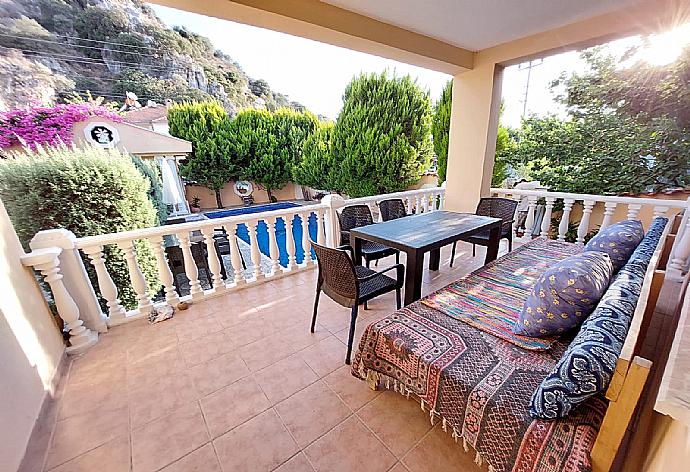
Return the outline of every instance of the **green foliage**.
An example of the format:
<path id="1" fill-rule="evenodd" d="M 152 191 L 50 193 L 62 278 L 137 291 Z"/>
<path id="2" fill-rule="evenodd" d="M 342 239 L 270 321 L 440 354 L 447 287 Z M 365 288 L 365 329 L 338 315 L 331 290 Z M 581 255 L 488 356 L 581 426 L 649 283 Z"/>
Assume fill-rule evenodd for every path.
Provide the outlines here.
<path id="1" fill-rule="evenodd" d="M 94 147 L 80 148 L 63 147 L 15 154 L 0 161 L 0 196 L 6 206 L 18 235 L 26 248 L 33 235 L 42 229 L 66 228 L 79 237 L 90 236 L 154 226 L 157 222 L 156 212 L 148 198 L 149 182 L 136 168 L 129 156 L 116 150 L 106 150 Z M 127 308 L 136 307 L 136 294 L 132 288 L 126 263 L 121 250 L 115 245 L 107 245 L 104 249 L 107 268 L 119 291 L 119 297 Z M 147 241 L 135 241 L 135 248 L 139 265 L 147 281 L 150 293 L 158 293 L 160 286 L 158 279 L 155 257 Z M 94 288 L 98 287 L 96 277 L 91 265 L 87 262 L 86 267 Z"/>
<path id="2" fill-rule="evenodd" d="M 144 36 L 138 33 L 121 32 L 115 37 L 114 42 L 118 44 L 112 46 L 112 58 L 117 61 L 129 63 L 130 65 L 137 64 L 141 64 L 149 51 L 148 49 L 142 49 L 149 45 Z"/>
<path id="3" fill-rule="evenodd" d="M 497 187 L 502 185 L 505 180 L 509 177 L 509 165 L 513 163 L 515 158 L 514 154 L 515 144 L 508 129 L 499 125 L 497 135 L 495 156 L 492 177 L 492 186 Z"/>
<path id="4" fill-rule="evenodd" d="M 116 81 L 113 86 L 113 90 L 116 95 L 124 96 L 127 91 L 132 92 L 136 94 L 140 100 L 153 100 L 161 103 L 167 99 L 171 99 L 182 102 L 187 101 L 208 101 L 213 99 L 210 95 L 198 89 L 189 87 L 180 77 L 176 76 L 172 79 L 158 79 L 138 70 L 128 69 L 117 75 Z"/>
<path id="5" fill-rule="evenodd" d="M 215 191 L 218 208 L 223 208 L 220 191 L 227 182 L 237 178 L 244 167 L 245 161 L 234 152 L 233 144 L 236 140 L 229 118 L 221 105 L 216 102 L 200 102 L 179 104 L 172 106 L 168 112 L 168 119 L 171 135 L 187 140 L 192 142 L 193 150 L 192 154 L 181 169 L 182 175 L 200 185 Z"/>
<path id="6" fill-rule="evenodd" d="M 340 165 L 343 189 L 348 195 L 355 197 L 400 191 L 419 181 L 423 173 L 428 167 L 432 150 L 430 131 L 431 117 L 430 97 L 409 77 L 389 77 L 387 73 L 355 76 L 346 88 L 343 99 L 343 108 L 335 124 L 332 146 L 334 158 Z"/>
<path id="7" fill-rule="evenodd" d="M 341 188 L 339 181 L 339 167 L 333 156 L 332 149 L 332 137 L 334 126 L 332 122 L 327 122 L 319 125 L 316 131 L 305 140 L 303 150 L 303 157 L 300 163 L 295 166 L 293 170 L 293 180 L 298 184 L 310 187 L 314 189 L 332 191 L 339 191 Z"/>
<path id="8" fill-rule="evenodd" d="M 125 13 L 120 8 L 112 8 L 108 9 L 92 6 L 87 6 L 77 17 L 73 24 L 79 38 L 98 41 L 111 41 L 122 32 L 129 31 L 129 21 Z M 91 49 L 84 49 L 83 54 L 89 57 L 96 58 L 100 58 L 101 54 L 99 50 Z M 94 43 L 85 43 L 86 46 L 93 46 Z"/>
<path id="9" fill-rule="evenodd" d="M 434 108 L 431 131 L 432 130 L 434 150 L 437 157 L 438 177 L 439 186 L 446 178 L 447 163 L 448 157 L 449 133 L 452 105 L 452 80 L 449 80 L 444 88 L 440 97 Z"/>
<path id="10" fill-rule="evenodd" d="M 152 160 L 144 160 L 137 156 L 130 156 L 137 170 L 149 181 L 148 198 L 156 211 L 157 217 L 157 225 L 164 225 L 168 215 L 167 206 L 163 201 L 163 186 L 160 165 L 156 162 Z"/>

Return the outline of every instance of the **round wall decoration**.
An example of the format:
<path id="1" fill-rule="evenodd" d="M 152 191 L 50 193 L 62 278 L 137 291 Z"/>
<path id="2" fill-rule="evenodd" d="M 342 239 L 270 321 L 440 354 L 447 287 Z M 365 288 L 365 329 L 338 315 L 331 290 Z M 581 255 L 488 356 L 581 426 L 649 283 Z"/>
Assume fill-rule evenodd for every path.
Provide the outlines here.
<path id="1" fill-rule="evenodd" d="M 234 193 L 240 197 L 245 197 L 251 195 L 253 191 L 253 186 L 251 182 L 247 181 L 236 181 L 233 187 Z"/>
<path id="2" fill-rule="evenodd" d="M 120 140 L 119 134 L 117 129 L 109 123 L 99 122 L 94 122 L 87 125 L 84 130 L 84 134 L 87 141 L 97 146 L 105 148 L 113 148 Z"/>

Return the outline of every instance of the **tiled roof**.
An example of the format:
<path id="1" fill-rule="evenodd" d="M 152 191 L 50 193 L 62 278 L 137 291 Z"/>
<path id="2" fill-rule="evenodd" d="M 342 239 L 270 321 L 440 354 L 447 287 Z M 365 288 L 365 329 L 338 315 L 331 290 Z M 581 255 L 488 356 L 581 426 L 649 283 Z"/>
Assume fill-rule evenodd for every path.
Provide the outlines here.
<path id="1" fill-rule="evenodd" d="M 124 115 L 124 121 L 132 124 L 141 123 L 162 122 L 167 120 L 167 109 L 165 105 L 159 105 L 154 107 L 149 106 L 125 112 Z"/>

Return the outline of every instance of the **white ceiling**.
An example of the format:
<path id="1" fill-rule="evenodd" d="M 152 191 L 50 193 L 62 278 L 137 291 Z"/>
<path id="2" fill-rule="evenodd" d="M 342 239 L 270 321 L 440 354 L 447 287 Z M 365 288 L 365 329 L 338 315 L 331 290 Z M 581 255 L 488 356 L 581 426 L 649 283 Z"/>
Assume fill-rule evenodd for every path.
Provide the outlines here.
<path id="1" fill-rule="evenodd" d="M 623 8 L 640 2 L 640 0 L 321 0 L 327 3 L 460 47 L 475 51 L 596 16 Z"/>

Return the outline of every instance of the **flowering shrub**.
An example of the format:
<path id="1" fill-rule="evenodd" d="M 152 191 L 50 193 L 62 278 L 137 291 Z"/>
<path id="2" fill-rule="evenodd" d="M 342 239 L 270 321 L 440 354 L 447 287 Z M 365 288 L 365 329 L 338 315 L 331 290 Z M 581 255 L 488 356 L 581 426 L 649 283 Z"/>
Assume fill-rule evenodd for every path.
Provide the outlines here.
<path id="1" fill-rule="evenodd" d="M 75 104 L 61 104 L 50 107 L 35 106 L 23 109 L 17 109 L 6 112 L 0 112 L 0 148 L 6 148 L 17 145 L 25 145 L 35 150 L 38 145 L 45 146 L 56 146 L 62 143 L 71 146 L 73 138 L 72 128 L 75 123 L 85 120 L 93 116 L 99 116 L 114 121 L 122 121 L 121 117 L 116 113 L 96 104 L 90 103 L 79 103 Z"/>

